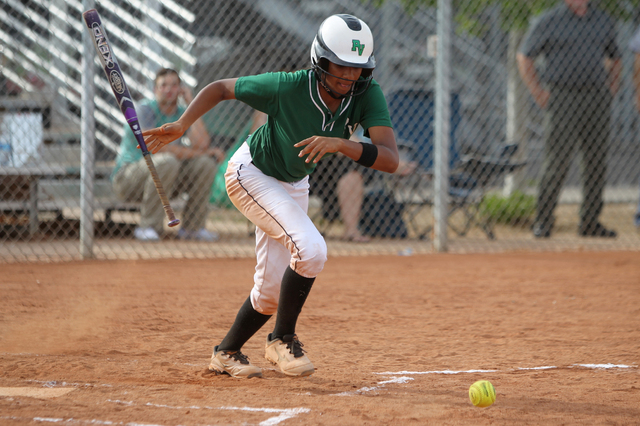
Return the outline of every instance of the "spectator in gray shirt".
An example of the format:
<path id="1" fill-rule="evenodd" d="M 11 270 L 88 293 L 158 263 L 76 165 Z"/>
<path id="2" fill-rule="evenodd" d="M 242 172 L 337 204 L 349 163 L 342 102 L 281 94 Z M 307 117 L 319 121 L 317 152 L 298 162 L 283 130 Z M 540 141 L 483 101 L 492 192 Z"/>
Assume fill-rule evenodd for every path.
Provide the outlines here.
<path id="1" fill-rule="evenodd" d="M 640 27 L 638 29 L 632 38 L 628 46 L 635 55 L 634 66 L 634 75 L 633 80 L 635 88 L 636 100 L 636 107 L 640 113 Z M 640 201 L 635 214 L 634 221 L 635 225 L 640 228 Z"/>
<path id="2" fill-rule="evenodd" d="M 615 40 L 615 21 L 603 11 L 598 9 L 587 0 L 566 0 L 544 13 L 530 26 L 517 55 L 518 67 L 522 78 L 538 106 L 546 110 L 545 155 L 539 189 L 536 219 L 533 227 L 534 237 L 549 238 L 555 221 L 553 214 L 576 148 L 582 153 L 583 200 L 580 212 L 579 236 L 610 237 L 617 236 L 615 231 L 605 228 L 598 220 L 603 207 L 603 191 L 605 182 L 607 150 L 612 97 L 618 92 L 621 67 L 620 52 Z M 545 69 L 539 74 L 533 61 L 539 56 L 544 57 L 546 64 Z"/>

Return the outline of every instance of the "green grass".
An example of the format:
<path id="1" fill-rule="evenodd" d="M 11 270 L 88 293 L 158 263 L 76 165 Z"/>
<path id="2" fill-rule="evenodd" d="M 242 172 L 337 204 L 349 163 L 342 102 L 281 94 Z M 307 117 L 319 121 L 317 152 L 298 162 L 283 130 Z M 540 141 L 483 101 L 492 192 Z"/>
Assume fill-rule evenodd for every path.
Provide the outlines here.
<path id="1" fill-rule="evenodd" d="M 480 206 L 479 212 L 484 218 L 489 218 L 492 222 L 515 225 L 520 225 L 524 223 L 528 223 L 533 217 L 536 207 L 536 200 L 535 196 L 527 195 L 520 191 L 514 191 L 510 196 L 506 197 L 496 194 L 490 194 L 485 197 Z"/>

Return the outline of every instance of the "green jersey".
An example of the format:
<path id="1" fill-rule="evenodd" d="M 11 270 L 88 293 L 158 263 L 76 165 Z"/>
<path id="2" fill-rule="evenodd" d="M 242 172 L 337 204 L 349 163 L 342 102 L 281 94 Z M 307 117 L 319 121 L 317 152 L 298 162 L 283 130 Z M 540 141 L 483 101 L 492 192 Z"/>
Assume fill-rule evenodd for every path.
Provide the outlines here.
<path id="1" fill-rule="evenodd" d="M 185 107 L 179 106 L 174 114 L 169 116 L 165 115 L 160 111 L 159 106 L 156 100 L 144 99 L 137 109 L 140 125 L 144 130 L 162 126 L 164 124 L 177 121 L 186 109 Z M 111 175 L 112 178 L 123 165 L 136 162 L 143 158 L 141 150 L 137 148 L 138 143 L 129 125 L 125 123 L 123 135 L 116 160 L 116 163 Z"/>
<path id="2" fill-rule="evenodd" d="M 237 80 L 235 87 L 235 98 L 268 115 L 267 123 L 259 128 L 248 140 L 253 162 L 262 172 L 281 181 L 292 182 L 302 179 L 315 169 L 315 163 L 305 163 L 305 157 L 297 157 L 302 148 L 297 148 L 293 145 L 312 136 L 338 137 L 348 139 L 359 125 L 366 130 L 375 126 L 392 127 L 386 101 L 379 85 L 374 80 L 363 94 L 343 99 L 335 115 L 327 107 L 321 99 L 320 90 L 315 73 L 311 70 L 301 70 L 293 73 L 281 72 L 242 77 Z"/>

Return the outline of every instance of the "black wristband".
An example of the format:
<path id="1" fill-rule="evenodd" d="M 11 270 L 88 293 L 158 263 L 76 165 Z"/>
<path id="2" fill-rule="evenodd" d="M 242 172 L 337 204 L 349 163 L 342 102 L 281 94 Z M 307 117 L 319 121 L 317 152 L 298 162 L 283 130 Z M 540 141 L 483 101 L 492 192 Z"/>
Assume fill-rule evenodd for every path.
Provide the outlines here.
<path id="1" fill-rule="evenodd" d="M 362 153 L 360 157 L 356 162 L 366 167 L 371 167 L 375 162 L 377 158 L 378 154 L 378 150 L 377 146 L 371 143 L 366 143 L 360 142 L 363 149 Z"/>

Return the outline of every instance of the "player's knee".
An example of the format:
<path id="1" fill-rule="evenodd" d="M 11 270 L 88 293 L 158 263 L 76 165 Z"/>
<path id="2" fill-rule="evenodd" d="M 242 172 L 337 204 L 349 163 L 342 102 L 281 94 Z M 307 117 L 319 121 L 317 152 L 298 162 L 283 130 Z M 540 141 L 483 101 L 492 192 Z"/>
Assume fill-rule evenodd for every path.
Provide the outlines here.
<path id="1" fill-rule="evenodd" d="M 292 267 L 296 272 L 305 277 L 312 278 L 317 276 L 322 270 L 327 260 L 327 247 L 324 239 L 321 239 L 301 250 L 298 257 L 292 259 Z"/>
<path id="2" fill-rule="evenodd" d="M 279 302 L 278 294 L 276 293 L 272 295 L 265 294 L 258 291 L 253 290 L 250 295 L 253 308 L 258 312 L 264 315 L 273 315 L 277 313 L 278 302 Z"/>

